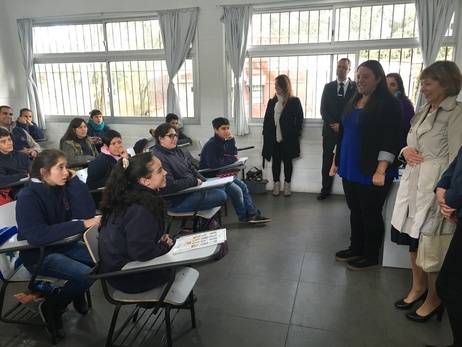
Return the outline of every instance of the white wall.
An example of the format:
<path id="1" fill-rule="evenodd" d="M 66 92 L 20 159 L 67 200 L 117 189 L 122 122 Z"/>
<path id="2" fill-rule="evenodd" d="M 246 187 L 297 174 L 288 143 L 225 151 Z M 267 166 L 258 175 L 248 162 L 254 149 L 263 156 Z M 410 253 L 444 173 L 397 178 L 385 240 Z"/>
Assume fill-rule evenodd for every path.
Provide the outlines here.
<path id="1" fill-rule="evenodd" d="M 197 6 L 200 8 L 197 38 L 198 42 L 200 105 L 200 125 L 188 125 L 185 131 L 190 137 L 197 140 L 191 151 L 196 155 L 199 151 L 198 141 L 208 139 L 212 134 L 211 119 L 220 116 L 225 116 L 226 97 L 224 67 L 224 48 L 222 25 L 220 21 L 222 9 L 216 5 L 242 4 L 242 0 L 193 0 L 189 2 L 182 0 L 159 1 L 133 0 L 97 0 L 42 0 L 38 1 L 22 0 L 0 0 L 0 104 L 8 104 L 16 111 L 25 106 L 26 100 L 24 90 L 24 74 L 19 51 L 19 43 L 16 26 L 16 18 L 38 18 L 113 12 L 149 11 Z M 294 162 L 293 190 L 304 192 L 319 192 L 321 185 L 321 176 L 320 172 L 322 148 L 321 143 L 321 121 L 305 127 L 302 141 L 302 156 Z M 254 145 L 255 149 L 244 152 L 245 156 L 249 156 L 249 166 L 261 166 L 261 125 L 250 125 L 250 135 L 237 138 L 238 147 Z M 114 124 L 113 128 L 121 133 L 127 146 L 132 146 L 136 140 L 148 136 L 148 126 Z M 56 145 L 68 124 L 47 121 L 47 136 L 52 140 L 50 145 Z M 333 193 L 342 193 L 340 180 L 336 179 Z M 268 4 L 267 0 L 251 0 L 251 4 Z M 459 66 L 462 66 L 462 47 L 458 49 Z M 340 2 L 340 0 L 328 1 L 318 0 L 309 3 Z M 265 177 L 272 179 L 267 165 Z M 267 188 L 273 188 L 270 183 Z"/>

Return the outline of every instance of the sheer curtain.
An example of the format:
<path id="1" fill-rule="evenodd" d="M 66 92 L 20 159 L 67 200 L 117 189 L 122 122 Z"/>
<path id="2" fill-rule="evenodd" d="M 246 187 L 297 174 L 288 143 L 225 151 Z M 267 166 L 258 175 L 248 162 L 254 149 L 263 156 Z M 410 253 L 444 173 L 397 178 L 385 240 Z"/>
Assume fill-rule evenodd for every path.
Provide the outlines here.
<path id="1" fill-rule="evenodd" d="M 38 126 L 43 129 L 46 129 L 46 125 L 44 116 L 42 113 L 39 99 L 37 86 L 34 75 L 34 59 L 33 44 L 32 21 L 31 19 L 18 19 L 17 23 L 19 38 L 21 49 L 21 55 L 26 77 L 26 91 L 28 107 L 29 107 L 36 118 Z"/>
<path id="2" fill-rule="evenodd" d="M 166 57 L 166 64 L 169 77 L 169 82 L 167 92 L 167 112 L 176 114 L 181 119 L 181 115 L 178 98 L 173 80 L 186 58 L 188 53 L 196 31 L 199 8 L 191 8 L 189 9 L 158 11 L 159 15 L 162 38 Z"/>
<path id="3" fill-rule="evenodd" d="M 243 89 L 241 81 L 241 77 L 245 61 L 245 57 L 247 49 L 247 39 L 253 8 L 248 5 L 244 6 L 225 6 L 223 20 L 225 27 L 225 42 L 227 57 L 234 75 L 234 87 L 233 114 L 236 130 L 236 135 L 244 135 L 249 133 L 249 128 L 244 99 Z"/>
<path id="4" fill-rule="evenodd" d="M 456 0 L 416 0 L 415 2 L 418 21 L 418 25 L 420 41 L 424 66 L 426 67 L 435 61 L 440 48 L 444 40 L 445 34 L 448 28 L 450 21 L 455 10 Z M 418 110 L 424 103 L 422 95 L 420 92 L 415 109 Z"/>

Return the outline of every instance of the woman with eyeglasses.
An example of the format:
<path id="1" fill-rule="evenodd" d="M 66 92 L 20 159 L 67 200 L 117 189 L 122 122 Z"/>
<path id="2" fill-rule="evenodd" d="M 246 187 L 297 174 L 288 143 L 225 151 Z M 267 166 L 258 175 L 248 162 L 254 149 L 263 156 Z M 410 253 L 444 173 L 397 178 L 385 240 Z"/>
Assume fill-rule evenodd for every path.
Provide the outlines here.
<path id="1" fill-rule="evenodd" d="M 161 194 L 172 194 L 188 188 L 200 185 L 206 180 L 197 170 L 185 156 L 181 149 L 177 148 L 177 143 L 178 139 L 176 130 L 174 126 L 168 123 L 163 123 L 157 127 L 155 134 L 156 144 L 151 151 L 161 162 L 163 167 L 167 173 L 166 180 L 166 186 L 160 189 Z M 198 209 L 205 210 L 220 206 L 226 202 L 227 196 L 224 190 L 220 189 L 210 189 L 205 191 L 186 194 L 166 198 L 170 205 L 170 211 L 178 213 L 194 211 Z"/>

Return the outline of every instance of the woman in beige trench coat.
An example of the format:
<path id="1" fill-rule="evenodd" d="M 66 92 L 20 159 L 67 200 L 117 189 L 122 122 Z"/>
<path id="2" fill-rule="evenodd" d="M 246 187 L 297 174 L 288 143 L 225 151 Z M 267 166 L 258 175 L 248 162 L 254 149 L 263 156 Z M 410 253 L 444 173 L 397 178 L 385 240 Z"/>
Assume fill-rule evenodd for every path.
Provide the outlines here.
<path id="1" fill-rule="evenodd" d="M 442 174 L 458 153 L 458 149 L 462 146 L 462 105 L 455 100 L 461 89 L 462 77 L 460 70 L 455 63 L 447 61 L 440 61 L 432 64 L 422 71 L 420 78 L 421 82 L 421 91 L 425 96 L 427 102 L 411 120 L 411 127 L 407 139 L 408 146 L 402 149 L 400 156 L 407 164 L 400 182 L 392 218 L 392 242 L 409 245 L 413 276 L 412 289 L 406 297 L 394 303 L 397 308 L 409 310 L 417 302 L 423 299 L 424 303 L 415 311 L 406 313 L 406 318 L 418 322 L 425 322 L 435 314 L 440 318 L 444 309 L 436 292 L 435 283 L 438 273 L 427 273 L 416 265 L 416 252 L 420 233 L 429 234 L 434 234 L 439 226 L 443 228 L 441 233 L 454 233 L 454 225 L 444 220 L 442 225 L 437 199 L 433 191 L 435 186 Z"/>

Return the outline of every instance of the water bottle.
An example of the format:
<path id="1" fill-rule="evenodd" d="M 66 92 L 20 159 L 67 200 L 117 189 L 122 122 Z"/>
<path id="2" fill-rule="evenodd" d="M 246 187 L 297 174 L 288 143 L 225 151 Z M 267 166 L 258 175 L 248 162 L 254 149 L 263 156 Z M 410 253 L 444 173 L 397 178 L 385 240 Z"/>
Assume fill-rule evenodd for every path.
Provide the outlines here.
<path id="1" fill-rule="evenodd" d="M 52 295 L 56 295 L 59 293 L 60 289 L 58 286 L 51 284 L 46 285 L 46 283 L 37 281 L 36 283 L 35 281 L 35 286 L 36 290 L 37 290 L 44 293 L 47 292 L 47 293 Z"/>

